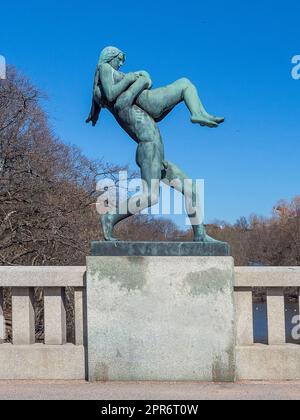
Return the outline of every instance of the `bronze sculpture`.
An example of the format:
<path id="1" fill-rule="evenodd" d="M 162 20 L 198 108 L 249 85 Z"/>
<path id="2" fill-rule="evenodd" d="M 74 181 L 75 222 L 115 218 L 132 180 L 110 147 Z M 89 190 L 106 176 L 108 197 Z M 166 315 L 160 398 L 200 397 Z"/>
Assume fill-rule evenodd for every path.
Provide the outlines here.
<path id="1" fill-rule="evenodd" d="M 140 211 L 157 204 L 159 199 L 159 181 L 170 183 L 174 180 L 178 180 L 178 188 L 173 186 L 184 194 L 187 204 L 195 202 L 196 194 L 194 185 L 183 188 L 184 180 L 188 179 L 187 175 L 174 164 L 165 159 L 163 142 L 157 123 L 164 119 L 179 103 L 184 102 L 191 113 L 191 122 L 212 128 L 216 128 L 220 124 L 224 122 L 224 118 L 213 116 L 207 113 L 200 99 L 196 88 L 188 79 L 183 78 L 165 87 L 157 89 L 152 89 L 152 82 L 148 72 L 142 71 L 125 74 L 119 71 L 125 60 L 125 54 L 116 47 L 107 47 L 102 51 L 95 75 L 93 91 L 92 109 L 87 122 L 91 122 L 95 126 L 102 108 L 106 108 L 112 113 L 119 124 L 138 145 L 136 161 L 141 170 L 141 177 L 148 187 L 140 196 Z M 113 227 L 122 220 L 133 214 L 129 211 L 125 214 L 117 213 L 108 213 L 102 216 L 101 220 L 105 241 L 117 241 L 113 236 Z M 206 233 L 203 222 L 200 217 L 199 210 L 195 209 L 189 216 L 191 220 L 194 233 L 194 241 L 199 242 L 215 242 Z"/>

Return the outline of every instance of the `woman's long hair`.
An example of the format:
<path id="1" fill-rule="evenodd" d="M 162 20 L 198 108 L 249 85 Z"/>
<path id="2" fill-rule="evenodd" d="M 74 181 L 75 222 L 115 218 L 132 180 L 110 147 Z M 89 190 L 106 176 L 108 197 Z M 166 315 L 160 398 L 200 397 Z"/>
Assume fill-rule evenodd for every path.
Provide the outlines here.
<path id="1" fill-rule="evenodd" d="M 105 63 L 109 63 L 123 51 L 115 47 L 110 46 L 103 49 L 100 56 L 96 69 L 94 78 L 93 91 L 92 104 L 90 113 L 86 123 L 92 122 L 93 127 L 94 125 L 95 127 L 99 118 L 102 107 L 101 100 L 101 93 L 102 89 L 101 88 L 100 73 L 99 69 L 101 64 Z"/>

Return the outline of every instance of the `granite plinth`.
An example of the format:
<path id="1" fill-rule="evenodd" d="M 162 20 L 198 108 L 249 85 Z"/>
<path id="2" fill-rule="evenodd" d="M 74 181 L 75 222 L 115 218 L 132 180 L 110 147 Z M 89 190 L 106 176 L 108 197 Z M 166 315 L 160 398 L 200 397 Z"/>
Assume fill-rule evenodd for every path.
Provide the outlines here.
<path id="1" fill-rule="evenodd" d="M 87 258 L 87 293 L 89 381 L 200 381 L 231 382 L 235 380 L 235 328 L 233 282 L 233 259 L 229 257 L 180 257 L 135 256 L 131 257 L 97 256 Z"/>

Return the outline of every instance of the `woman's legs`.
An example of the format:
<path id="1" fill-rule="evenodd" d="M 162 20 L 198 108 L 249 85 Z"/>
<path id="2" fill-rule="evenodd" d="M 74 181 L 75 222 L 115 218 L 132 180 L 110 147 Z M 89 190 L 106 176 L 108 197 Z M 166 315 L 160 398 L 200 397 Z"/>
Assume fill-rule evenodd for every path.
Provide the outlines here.
<path id="1" fill-rule="evenodd" d="M 223 122 L 224 118 L 215 117 L 207 113 L 199 97 L 196 87 L 187 79 L 183 78 L 166 87 L 152 90 L 144 90 L 139 96 L 136 101 L 137 105 L 139 106 L 152 116 L 156 120 L 160 120 L 165 116 L 178 104 L 183 101 L 184 101 L 191 114 L 191 120 L 193 123 L 197 123 L 211 127 L 217 127 L 219 123 Z"/>

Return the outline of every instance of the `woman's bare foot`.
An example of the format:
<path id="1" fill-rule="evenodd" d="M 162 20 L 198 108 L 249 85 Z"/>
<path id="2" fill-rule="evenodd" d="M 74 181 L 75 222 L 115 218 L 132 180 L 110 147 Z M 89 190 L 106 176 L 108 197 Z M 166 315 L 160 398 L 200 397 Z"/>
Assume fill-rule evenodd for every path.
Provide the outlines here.
<path id="1" fill-rule="evenodd" d="M 216 128 L 218 127 L 218 123 L 217 123 L 211 119 L 208 118 L 202 115 L 200 116 L 192 116 L 191 118 L 191 122 L 195 124 L 199 124 L 202 126 L 206 126 L 212 128 Z"/>
<path id="2" fill-rule="evenodd" d="M 103 234 L 105 241 L 116 242 L 119 240 L 115 238 L 113 236 L 113 229 L 114 227 L 112 223 L 112 218 L 110 214 L 108 213 L 107 213 L 100 218 L 100 222 L 102 227 Z"/>
<path id="3" fill-rule="evenodd" d="M 222 117 L 211 116 L 211 119 L 217 123 L 218 124 L 224 123 L 225 119 L 226 118 Z"/>
<path id="4" fill-rule="evenodd" d="M 224 117 L 218 117 L 210 114 L 206 112 L 203 112 L 204 117 L 217 123 L 218 124 L 224 123 L 225 119 Z"/>

